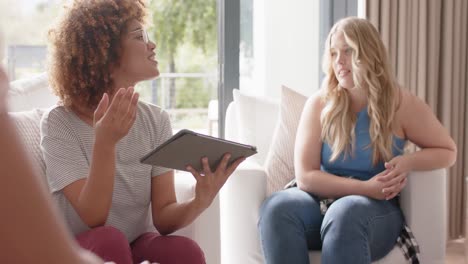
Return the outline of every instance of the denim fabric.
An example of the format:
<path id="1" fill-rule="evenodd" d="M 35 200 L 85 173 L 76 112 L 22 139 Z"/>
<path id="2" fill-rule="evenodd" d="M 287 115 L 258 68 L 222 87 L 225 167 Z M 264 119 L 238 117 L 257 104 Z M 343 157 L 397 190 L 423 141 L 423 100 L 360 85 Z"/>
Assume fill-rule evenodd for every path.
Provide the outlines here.
<path id="1" fill-rule="evenodd" d="M 322 263 L 327 264 L 366 264 L 384 257 L 394 246 L 403 227 L 404 221 L 402 213 L 396 201 L 382 201 L 356 195 L 346 196 L 336 200 L 329 208 L 324 216 L 320 211 L 319 199 L 313 195 L 295 188 L 292 188 L 275 193 L 263 203 L 260 211 L 259 230 L 263 252 L 267 264 L 285 263 L 302 264 L 309 264 L 308 250 L 322 250 Z"/>

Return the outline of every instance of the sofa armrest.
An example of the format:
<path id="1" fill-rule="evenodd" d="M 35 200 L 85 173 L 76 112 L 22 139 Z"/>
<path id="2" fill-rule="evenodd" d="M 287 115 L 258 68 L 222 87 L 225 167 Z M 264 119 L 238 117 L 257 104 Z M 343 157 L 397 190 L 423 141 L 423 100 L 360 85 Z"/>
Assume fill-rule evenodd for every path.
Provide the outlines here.
<path id="1" fill-rule="evenodd" d="M 265 198 L 266 194 L 266 173 L 262 166 L 247 158 L 230 177 L 221 191 L 220 195 L 221 227 L 221 258 L 223 264 L 252 263 L 264 263 L 263 258 L 258 237 L 257 224 L 259 216 L 259 209 Z"/>
<path id="2" fill-rule="evenodd" d="M 225 139 L 231 140 L 234 141 L 239 141 L 240 137 L 239 136 L 239 128 L 236 111 L 236 105 L 234 102 L 230 102 L 228 106 L 226 111 L 225 122 Z"/>
<path id="3" fill-rule="evenodd" d="M 206 263 L 210 264 L 215 263 L 220 263 L 220 256 L 221 252 L 220 241 L 220 223 L 219 200 L 219 195 L 217 195 L 210 206 L 193 222 L 189 225 L 175 232 L 174 235 L 178 235 L 190 238 L 198 243 L 198 244 L 205 254 Z M 196 181 L 192 175 L 188 173 L 177 173 L 175 176 L 175 189 L 178 202 L 184 202 L 194 197 L 195 193 L 195 185 Z"/>
<path id="4" fill-rule="evenodd" d="M 408 183 L 401 195 L 401 206 L 405 216 L 408 225 L 412 230 L 420 246 L 421 256 L 420 263 L 445 263 L 446 233 L 446 173 L 444 169 L 438 169 L 440 170 L 412 172 L 408 175 Z"/>

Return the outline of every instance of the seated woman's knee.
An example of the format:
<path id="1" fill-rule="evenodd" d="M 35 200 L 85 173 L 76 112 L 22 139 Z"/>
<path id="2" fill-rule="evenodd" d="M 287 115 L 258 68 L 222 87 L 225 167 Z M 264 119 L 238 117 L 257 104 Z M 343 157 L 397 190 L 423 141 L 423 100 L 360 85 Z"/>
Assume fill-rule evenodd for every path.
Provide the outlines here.
<path id="1" fill-rule="evenodd" d="M 297 207 L 301 205 L 298 202 L 300 196 L 302 191 L 290 189 L 282 191 L 273 194 L 268 198 L 264 202 L 261 209 L 261 214 L 260 223 L 264 219 L 268 219 L 268 221 L 281 219 L 283 216 L 287 216 L 293 214 Z"/>
<path id="2" fill-rule="evenodd" d="M 181 257 L 184 261 L 184 263 L 203 264 L 205 263 L 205 258 L 204 253 L 198 244 L 193 240 L 189 238 L 180 236 L 176 236 L 172 238 L 174 238 L 178 248 L 181 255 Z"/>
<path id="3" fill-rule="evenodd" d="M 349 220 L 354 216 L 361 218 L 365 213 L 369 211 L 369 208 L 372 202 L 372 199 L 364 196 L 356 195 L 350 195 L 341 198 L 335 201 L 328 209 L 327 214 L 333 215 L 334 219 L 344 217 Z"/>
<path id="4" fill-rule="evenodd" d="M 300 224 L 301 218 L 306 211 L 315 210 L 319 213 L 318 204 L 311 195 L 297 188 L 290 188 L 273 194 L 267 199 L 266 199 L 261 208 L 260 213 L 260 219 L 258 223 L 259 228 L 276 229 L 291 224 Z"/>
<path id="5" fill-rule="evenodd" d="M 110 226 L 101 226 L 103 227 L 98 227 L 94 229 L 94 235 L 95 233 L 94 239 L 98 247 L 102 249 L 114 250 L 118 251 L 125 250 L 129 250 L 129 243 L 125 235 L 121 231 L 114 227 Z"/>
<path id="6" fill-rule="evenodd" d="M 366 219 L 365 215 L 369 213 L 370 206 L 373 200 L 365 196 L 355 195 L 349 195 L 341 198 L 335 201 L 328 209 L 324 217 L 322 225 L 322 230 L 328 230 L 331 224 L 340 229 L 341 230 L 340 226 L 347 226 L 345 227 L 360 225 Z"/>

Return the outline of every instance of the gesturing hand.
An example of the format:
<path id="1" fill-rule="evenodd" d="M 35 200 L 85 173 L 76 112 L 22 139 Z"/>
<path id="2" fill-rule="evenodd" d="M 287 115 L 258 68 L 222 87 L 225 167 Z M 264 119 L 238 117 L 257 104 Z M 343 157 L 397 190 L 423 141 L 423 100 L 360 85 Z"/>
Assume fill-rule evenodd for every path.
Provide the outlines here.
<path id="1" fill-rule="evenodd" d="M 195 189 L 195 200 L 200 203 L 203 208 L 207 208 L 211 203 L 223 185 L 224 185 L 228 178 L 245 158 L 241 157 L 236 160 L 229 166 L 227 166 L 229 160 L 231 155 L 226 153 L 218 166 L 214 172 L 212 172 L 209 165 L 208 158 L 204 157 L 201 161 L 203 166 L 203 173 L 198 172 L 191 166 L 187 166 L 187 170 L 190 171 L 197 181 Z"/>
<path id="2" fill-rule="evenodd" d="M 115 144 L 128 133 L 136 118 L 137 103 L 139 95 L 134 90 L 132 86 L 126 89 L 124 88 L 119 89 L 115 94 L 109 106 L 109 97 L 106 92 L 102 98 L 94 113 L 94 126 L 97 140 L 105 141 L 111 144 Z"/>

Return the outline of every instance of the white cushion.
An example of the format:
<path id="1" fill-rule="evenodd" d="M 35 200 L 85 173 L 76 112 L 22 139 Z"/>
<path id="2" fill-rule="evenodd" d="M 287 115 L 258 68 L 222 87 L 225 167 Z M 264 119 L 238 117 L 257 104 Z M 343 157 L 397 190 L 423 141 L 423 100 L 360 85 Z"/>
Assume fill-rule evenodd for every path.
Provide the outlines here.
<path id="1" fill-rule="evenodd" d="M 209 207 L 205 210 L 189 225 L 175 232 L 174 235 L 178 235 L 188 237 L 196 241 L 205 254 L 206 263 L 220 263 L 221 254 L 220 235 L 220 210 L 219 199 L 217 195 Z M 196 180 L 190 173 L 178 171 L 175 175 L 174 179 L 177 202 L 184 202 L 188 201 L 194 197 Z"/>
<path id="2" fill-rule="evenodd" d="M 58 97 L 52 94 L 51 90 L 49 89 L 47 75 L 46 73 L 41 73 L 43 74 L 36 75 L 29 78 L 17 80 L 10 82 L 9 99 L 8 97 L 9 105 L 9 111 L 14 112 L 22 111 L 26 111 L 37 108 L 47 108 L 53 105 L 55 105 L 58 100 Z"/>
<path id="3" fill-rule="evenodd" d="M 234 101 L 236 104 L 237 123 L 239 124 L 239 140 L 241 143 L 255 145 L 257 148 L 258 153 L 251 158 L 260 164 L 264 164 L 273 135 L 273 131 L 276 123 L 279 109 L 278 106 L 278 102 L 273 100 L 249 95 L 239 91 L 238 89 L 233 89 L 233 95 Z"/>
<path id="4" fill-rule="evenodd" d="M 40 147 L 40 130 L 39 126 L 44 110 L 38 109 L 33 110 L 21 112 L 9 113 L 16 126 L 19 135 L 22 140 L 24 146 L 36 171 L 44 182 L 46 182 L 45 173 L 45 165 Z"/>
<path id="5" fill-rule="evenodd" d="M 295 177 L 294 170 L 294 148 L 297 129 L 300 117 L 306 101 L 307 97 L 285 86 L 282 86 L 281 93 L 281 102 L 279 119 L 276 126 L 272 142 L 266 159 L 265 166 L 268 177 L 267 180 L 267 197 L 272 193 L 282 189 L 289 182 Z"/>

